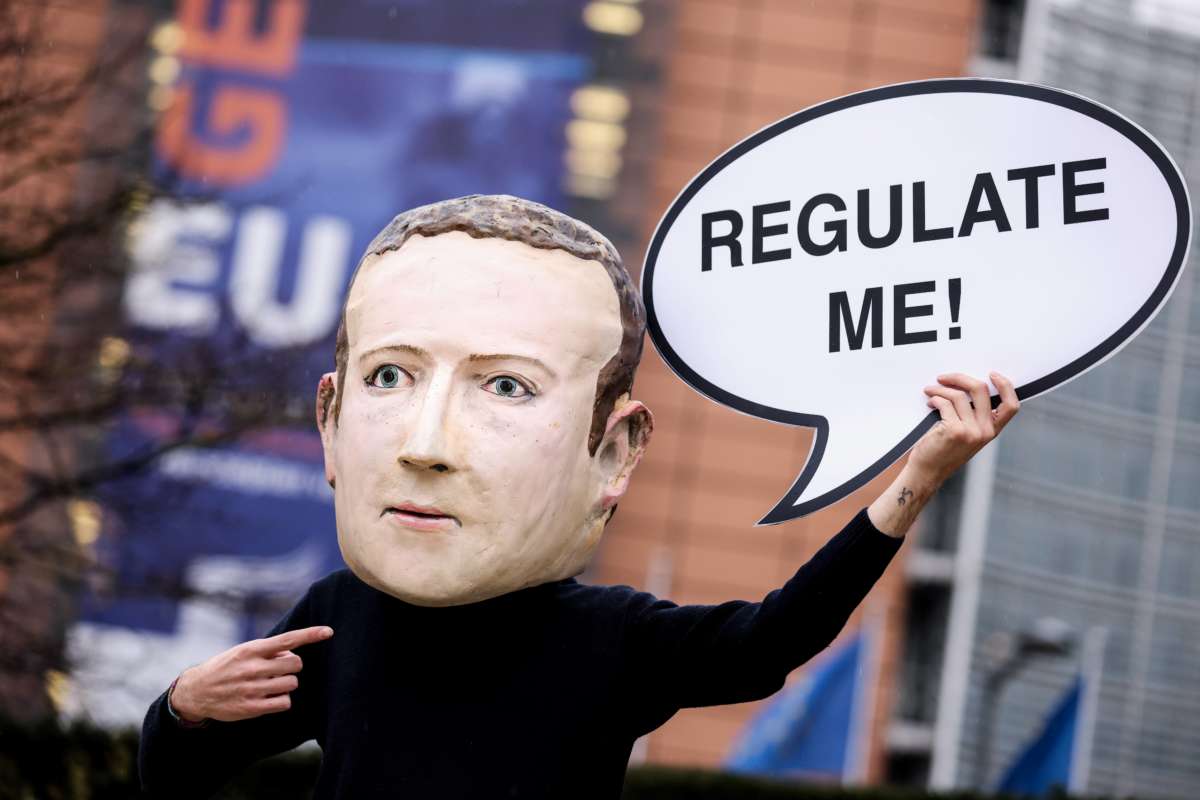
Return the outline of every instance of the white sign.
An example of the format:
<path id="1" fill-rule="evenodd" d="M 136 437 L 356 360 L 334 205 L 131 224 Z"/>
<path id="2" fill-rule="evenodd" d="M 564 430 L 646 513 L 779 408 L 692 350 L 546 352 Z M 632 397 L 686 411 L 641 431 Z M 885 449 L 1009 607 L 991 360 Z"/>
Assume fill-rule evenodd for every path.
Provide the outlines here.
<path id="1" fill-rule="evenodd" d="M 760 525 L 803 516 L 843 498 L 895 462 L 937 419 L 921 389 L 943 372 L 963 372 L 984 378 L 993 369 L 1013 379 L 1023 400 L 1061 385 L 1112 356 L 1146 325 L 1171 294 L 1186 260 L 1191 227 L 1189 198 L 1177 167 L 1161 146 L 1139 126 L 1102 105 L 1070 93 L 1021 82 L 953 78 L 887 86 L 824 102 L 766 127 L 725 152 L 689 183 L 664 214 L 648 251 L 641 282 L 652 340 L 677 375 L 709 398 L 752 416 L 816 429 L 814 448 L 793 486 Z"/>

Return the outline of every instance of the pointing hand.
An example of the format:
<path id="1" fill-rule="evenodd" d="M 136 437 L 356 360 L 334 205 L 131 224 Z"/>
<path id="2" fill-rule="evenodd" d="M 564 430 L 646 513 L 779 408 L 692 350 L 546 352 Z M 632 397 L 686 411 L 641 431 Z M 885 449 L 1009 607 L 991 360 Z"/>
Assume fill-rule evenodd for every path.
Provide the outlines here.
<path id="1" fill-rule="evenodd" d="M 180 717 L 193 723 L 206 719 L 235 721 L 287 710 L 292 706 L 289 694 L 299 686 L 297 674 L 302 668 L 302 659 L 292 651 L 299 647 L 329 639 L 334 631 L 324 625 L 285 632 L 269 638 L 249 641 L 234 647 L 184 671 L 180 676 L 170 697 L 171 706 Z"/>

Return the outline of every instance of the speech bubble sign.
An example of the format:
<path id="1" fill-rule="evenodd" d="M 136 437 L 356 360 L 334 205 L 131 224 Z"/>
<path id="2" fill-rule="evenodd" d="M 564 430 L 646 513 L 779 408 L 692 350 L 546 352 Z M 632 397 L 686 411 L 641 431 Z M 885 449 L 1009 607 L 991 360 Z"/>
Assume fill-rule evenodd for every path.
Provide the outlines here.
<path id="1" fill-rule="evenodd" d="M 1022 401 L 1060 386 L 1112 356 L 1146 326 L 1169 297 L 1186 262 L 1191 226 L 1189 197 L 1178 168 L 1163 148 L 1139 126 L 1105 106 L 1075 94 L 1036 85 L 988 79 L 940 79 L 880 87 L 812 106 L 753 134 L 717 158 L 685 187 L 660 221 L 647 253 L 641 282 L 652 340 L 668 365 L 699 393 L 745 414 L 817 430 L 812 451 L 791 489 L 758 524 L 778 523 L 825 507 L 867 483 L 905 453 L 937 420 L 921 390 L 946 371 L 985 376 L 993 369 L 1012 378 Z"/>

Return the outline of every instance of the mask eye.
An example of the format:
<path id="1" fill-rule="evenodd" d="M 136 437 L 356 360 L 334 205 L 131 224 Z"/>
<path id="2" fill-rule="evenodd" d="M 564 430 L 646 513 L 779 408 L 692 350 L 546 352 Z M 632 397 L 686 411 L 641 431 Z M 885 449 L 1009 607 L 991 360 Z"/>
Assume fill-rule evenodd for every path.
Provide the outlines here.
<path id="1" fill-rule="evenodd" d="M 375 369 L 367 379 L 367 384 L 379 388 L 395 388 L 412 382 L 412 377 L 408 372 L 398 365 L 389 363 L 381 365 Z"/>
<path id="2" fill-rule="evenodd" d="M 532 390 L 517 378 L 507 375 L 500 375 L 489 380 L 482 386 L 485 390 L 502 397 L 511 398 L 521 398 L 534 395 Z"/>

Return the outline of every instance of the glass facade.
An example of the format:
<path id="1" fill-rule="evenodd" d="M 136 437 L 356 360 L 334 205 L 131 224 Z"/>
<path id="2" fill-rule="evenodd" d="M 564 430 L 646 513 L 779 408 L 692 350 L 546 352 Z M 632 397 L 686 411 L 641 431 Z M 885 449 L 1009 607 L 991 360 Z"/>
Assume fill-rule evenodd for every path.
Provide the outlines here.
<path id="1" fill-rule="evenodd" d="M 1081 636 L 1096 625 L 1107 629 L 1092 755 L 1083 788 L 1090 794 L 1189 799 L 1200 785 L 1200 296 L 1198 264 L 1190 264 L 1169 303 L 1139 337 L 1112 359 L 1048 396 L 1027 403 L 1018 421 L 999 439 L 962 729 L 955 770 L 957 784 L 968 784 L 977 766 L 982 689 L 986 672 L 985 643 L 996 631 L 1023 631 L 1039 618 L 1061 618 Z M 1200 158 L 1200 25 L 1177 25 L 1185 4 L 1140 0 L 1101 0 L 1094 2 L 1040 2 L 1028 6 L 1020 78 L 1077 92 L 1110 106 L 1144 126 L 1175 157 L 1195 193 Z M 1078 647 L 1072 656 L 1038 656 L 1008 685 L 999 704 L 988 773 L 991 782 L 1030 738 L 1079 669 Z"/>

